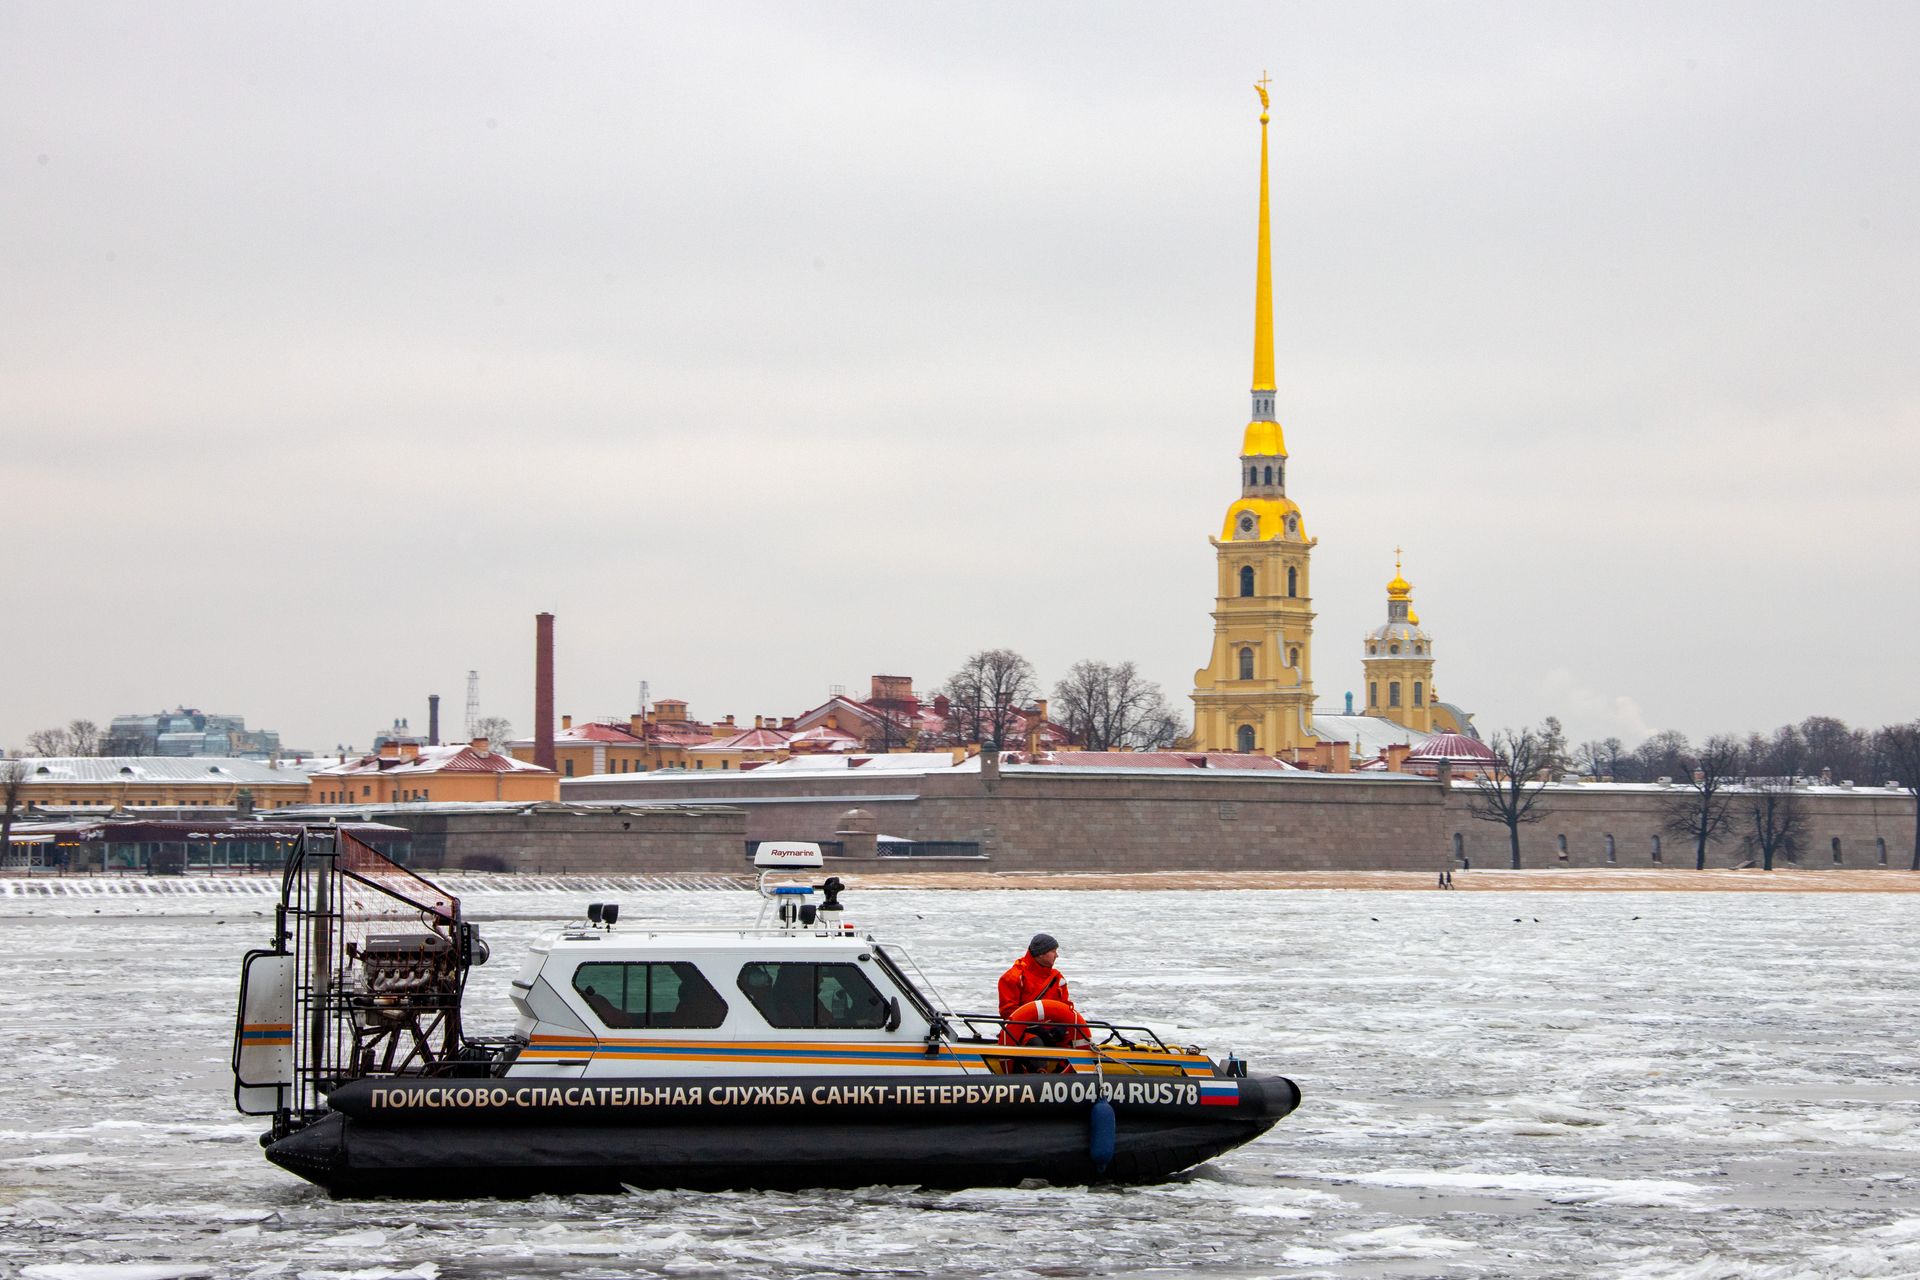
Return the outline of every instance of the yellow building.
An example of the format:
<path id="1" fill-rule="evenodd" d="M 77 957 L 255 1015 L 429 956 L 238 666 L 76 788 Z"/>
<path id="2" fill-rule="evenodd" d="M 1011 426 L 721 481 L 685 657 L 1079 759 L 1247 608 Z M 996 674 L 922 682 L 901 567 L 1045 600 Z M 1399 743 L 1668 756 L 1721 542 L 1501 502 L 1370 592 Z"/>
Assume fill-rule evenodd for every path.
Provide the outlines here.
<path id="1" fill-rule="evenodd" d="M 388 743 L 380 752 L 316 770 L 309 776 L 309 804 L 387 804 L 502 801 L 523 802 L 555 801 L 559 800 L 559 774 L 495 751 L 484 736 L 466 744 L 421 747 L 410 743 Z"/>
<path id="2" fill-rule="evenodd" d="M 1194 745 L 1197 750 L 1273 753 L 1313 745 L 1312 717 L 1310 555 L 1316 541 L 1308 536 L 1301 511 L 1286 492 L 1287 453 L 1282 428 L 1275 415 L 1267 129 L 1268 96 L 1264 81 L 1257 87 L 1262 101 L 1251 419 L 1244 432 L 1237 473 L 1241 496 L 1229 506 L 1215 547 L 1218 574 L 1212 655 L 1207 666 L 1196 672 Z"/>
<path id="3" fill-rule="evenodd" d="M 0 768 L 20 770 L 18 804 L 22 807 L 97 808 L 103 811 L 190 807 L 233 807 L 243 791 L 249 794 L 257 811 L 305 803 L 309 789 L 306 769 L 241 759 L 194 757 L 24 757 L 0 761 Z"/>
<path id="4" fill-rule="evenodd" d="M 1382 717 L 1421 734 L 1434 733 L 1433 651 L 1431 638 L 1420 628 L 1418 616 L 1413 610 L 1410 585 L 1402 575 L 1397 551 L 1395 577 L 1387 586 L 1388 617 L 1386 623 L 1368 632 L 1363 666 L 1366 683 L 1366 715 Z"/>
<path id="5" fill-rule="evenodd" d="M 1458 706 L 1440 701 L 1434 678 L 1434 645 L 1413 605 L 1411 586 L 1403 577 L 1397 548 L 1395 577 L 1387 586 L 1388 621 L 1366 633 L 1363 663 L 1366 686 L 1366 715 L 1387 720 L 1419 734 L 1457 734 L 1478 741 L 1471 715 Z"/>

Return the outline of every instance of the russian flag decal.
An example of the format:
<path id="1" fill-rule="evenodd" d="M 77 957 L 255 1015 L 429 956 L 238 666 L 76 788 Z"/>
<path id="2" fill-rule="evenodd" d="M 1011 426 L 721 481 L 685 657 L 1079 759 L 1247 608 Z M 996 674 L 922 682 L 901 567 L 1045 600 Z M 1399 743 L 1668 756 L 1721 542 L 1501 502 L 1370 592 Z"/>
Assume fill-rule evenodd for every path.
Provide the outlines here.
<path id="1" fill-rule="evenodd" d="M 1220 1080 L 1210 1080 L 1199 1083 L 1200 1099 L 1201 1105 L 1214 1105 L 1237 1106 L 1239 1101 L 1238 1083 L 1232 1081 Z"/>

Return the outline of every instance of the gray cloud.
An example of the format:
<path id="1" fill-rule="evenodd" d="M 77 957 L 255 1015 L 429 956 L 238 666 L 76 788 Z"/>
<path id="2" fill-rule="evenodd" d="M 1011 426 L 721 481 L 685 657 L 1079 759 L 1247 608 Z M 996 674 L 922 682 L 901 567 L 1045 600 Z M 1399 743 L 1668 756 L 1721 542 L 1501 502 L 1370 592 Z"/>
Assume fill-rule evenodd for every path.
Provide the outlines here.
<path id="1" fill-rule="evenodd" d="M 1920 696 L 1859 657 L 1864 639 L 1913 629 L 1917 297 L 1915 15 L 1907 6 L 1020 7 L 386 8 L 11 5 L 0 18 L 0 411 L 13 621 L 1 639 L 0 743 L 52 721 L 197 701 L 314 745 L 358 741 L 481 669 L 487 709 L 528 722 L 532 612 L 560 613 L 560 703 L 579 714 L 630 710 L 640 678 L 709 714 L 793 711 L 876 670 L 910 672 L 929 688 L 970 649 L 1011 643 L 1053 677 L 1079 656 L 1131 657 L 1179 696 L 1208 652 L 1212 551 L 1246 408 L 1256 135 L 1251 78 L 1275 75 L 1274 230 L 1281 410 L 1316 551 L 1316 683 L 1328 698 L 1359 685 L 1358 636 L 1379 617 L 1396 543 L 1439 651 L 1438 687 L 1495 727 L 1558 711 L 1576 733 L 1762 726 L 1820 711 L 1871 724 L 1920 713 Z"/>

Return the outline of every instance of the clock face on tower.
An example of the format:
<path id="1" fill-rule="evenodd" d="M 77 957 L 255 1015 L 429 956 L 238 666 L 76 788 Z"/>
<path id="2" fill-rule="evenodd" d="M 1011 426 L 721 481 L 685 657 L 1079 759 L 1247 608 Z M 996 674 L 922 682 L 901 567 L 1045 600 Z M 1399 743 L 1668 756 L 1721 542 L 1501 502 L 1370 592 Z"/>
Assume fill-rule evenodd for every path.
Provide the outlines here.
<path id="1" fill-rule="evenodd" d="M 1250 539 L 1256 536 L 1258 521 L 1254 514 L 1250 512 L 1243 512 L 1239 518 L 1236 535 L 1240 539 Z"/>

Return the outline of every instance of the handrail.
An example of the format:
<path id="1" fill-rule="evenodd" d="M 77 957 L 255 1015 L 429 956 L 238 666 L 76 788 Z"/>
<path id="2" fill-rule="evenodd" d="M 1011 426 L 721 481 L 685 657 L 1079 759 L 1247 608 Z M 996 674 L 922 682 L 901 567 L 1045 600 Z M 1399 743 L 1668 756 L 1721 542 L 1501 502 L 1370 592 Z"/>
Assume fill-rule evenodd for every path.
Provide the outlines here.
<path id="1" fill-rule="evenodd" d="M 1101 1044 L 1117 1042 L 1124 1048 L 1149 1048 L 1164 1052 L 1173 1052 L 1174 1047 L 1168 1045 L 1153 1029 L 1142 1026 L 1125 1026 L 1105 1021 L 1082 1018 L 1089 1030 L 1105 1030 L 1108 1036 Z M 956 1013 L 951 1016 L 965 1025 L 974 1037 L 982 1039 L 997 1039 L 999 1032 L 1016 1019 L 996 1015 Z M 991 1035 L 984 1034 L 977 1024 L 985 1024 L 994 1030 Z M 1138 1043 L 1127 1034 L 1133 1033 L 1149 1044 Z M 1024 1024 L 1033 1024 L 1033 1020 L 1020 1020 Z"/>

